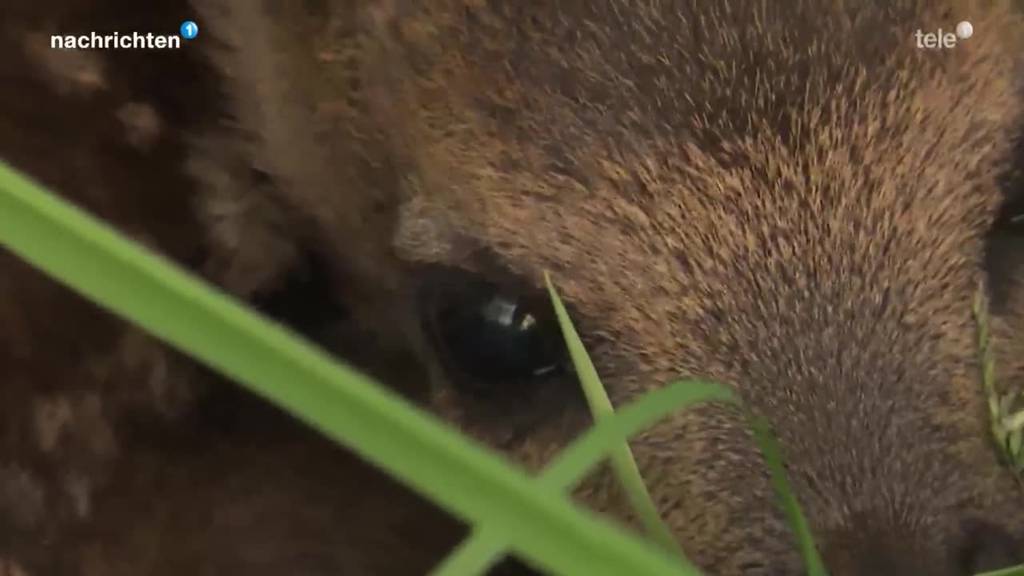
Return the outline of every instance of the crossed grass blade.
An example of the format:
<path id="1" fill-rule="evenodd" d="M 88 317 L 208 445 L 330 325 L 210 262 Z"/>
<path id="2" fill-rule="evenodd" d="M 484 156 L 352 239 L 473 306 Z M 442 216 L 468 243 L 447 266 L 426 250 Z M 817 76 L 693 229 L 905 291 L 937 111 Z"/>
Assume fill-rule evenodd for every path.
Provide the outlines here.
<path id="1" fill-rule="evenodd" d="M 470 524 L 485 522 L 512 548 L 540 566 L 556 573 L 618 576 L 622 574 L 655 575 L 682 574 L 677 563 L 659 549 L 628 534 L 593 513 L 574 506 L 566 498 L 538 489 L 536 481 L 450 427 L 317 349 L 182 270 L 119 235 L 115 231 L 0 163 L 0 245 L 98 304 L 132 322 L 272 402 L 385 471 Z"/>

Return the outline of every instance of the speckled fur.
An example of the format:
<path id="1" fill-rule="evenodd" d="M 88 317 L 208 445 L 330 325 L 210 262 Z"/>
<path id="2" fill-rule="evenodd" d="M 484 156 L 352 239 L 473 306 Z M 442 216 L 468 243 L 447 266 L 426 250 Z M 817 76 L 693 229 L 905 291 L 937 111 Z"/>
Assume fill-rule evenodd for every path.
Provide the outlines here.
<path id="1" fill-rule="evenodd" d="M 489 406 L 455 392 L 420 327 L 414 298 L 422 266 L 442 264 L 486 275 L 510 273 L 538 286 L 543 269 L 551 269 L 616 404 L 684 374 L 731 384 L 774 424 L 790 475 L 833 575 L 964 574 L 960 556 L 972 538 L 991 538 L 1012 551 L 1024 536 L 1024 495 L 989 445 L 970 303 L 989 269 L 1000 380 L 1007 387 L 1024 385 L 1024 251 L 1017 236 L 988 237 L 1008 189 L 1023 113 L 1019 78 L 1023 23 L 1000 4 L 951 0 L 583 2 L 380 1 L 358 9 L 349 1 L 282 4 L 265 11 L 244 0 L 195 2 L 226 102 L 220 122 L 181 136 L 181 169 L 192 178 L 202 257 L 187 262 L 224 287 L 252 301 L 281 288 L 313 245 L 349 313 L 340 337 L 325 342 L 356 360 L 397 349 L 418 359 L 403 373 L 369 362 L 367 368 L 404 391 L 426 370 L 431 389 L 409 391 L 439 413 L 536 469 L 587 423 L 570 380 L 558 382 L 519 407 Z M 195 456 L 171 455 L 160 442 L 112 436 L 112 452 L 76 450 L 121 462 L 116 476 L 100 461 L 93 482 L 71 481 L 68 515 L 84 509 L 109 520 L 66 555 L 82 574 L 153 572 L 159 558 L 179 559 L 169 570 L 331 573 L 409 573 L 387 560 L 411 511 L 351 480 L 345 457 L 284 422 L 263 433 L 243 425 L 204 444 L 206 429 L 191 418 L 223 384 L 147 349 L 139 335 L 116 337 L 98 382 L 148 381 L 151 395 L 133 396 L 104 387 L 105 414 L 159 413 L 168 429 L 189 429 L 203 449 Z M 690 557 L 715 575 L 799 574 L 799 557 L 771 495 L 760 458 L 735 412 L 707 406 L 678 416 L 638 437 L 632 445 L 656 500 Z M 49 390 L 32 398 L 37 449 L 47 453 L 79 422 L 86 391 L 67 396 Z M 949 52 L 916 50 L 912 30 L 948 28 L 963 18 L 974 22 L 975 36 Z M 130 534 L 114 523 L 155 477 L 166 490 L 159 512 Z M 604 473 L 582 485 L 579 498 L 610 513 L 629 516 Z M 24 496 L 40 470 L 0 460 L 0 484 Z M 86 487 L 104 482 L 136 497 L 82 502 Z M 33 498 L 21 497 L 16 520 L 39 521 Z M 184 375 L 181 386 L 153 385 L 155 373 Z M 64 94 L 76 94 L 65 79 L 48 81 Z M 195 532 L 212 509 L 214 530 Z M 259 406 L 241 419 L 268 418 Z"/>
<path id="2" fill-rule="evenodd" d="M 395 244 L 406 259 L 473 268 L 476 250 L 490 249 L 503 266 L 536 282 L 542 269 L 552 269 L 574 308 L 615 400 L 622 401 L 682 373 L 733 383 L 779 429 L 790 470 L 827 555 L 837 563 L 852 562 L 848 552 L 935 559 L 929 571 L 942 574 L 962 523 L 970 517 L 1001 518 L 1000 510 L 1020 508 L 1020 496 L 986 444 L 969 304 L 978 284 L 983 242 L 1001 198 L 996 179 L 1005 168 L 1020 109 L 1011 53 L 1018 25 L 991 8 L 897 3 L 710 5 L 536 4 L 432 3 L 428 9 L 396 1 L 369 12 L 377 32 L 366 51 L 365 103 L 398 169 L 405 198 Z M 794 570 L 793 547 L 770 500 L 758 457 L 733 415 L 709 407 L 653 430 L 633 443 L 658 499 L 688 550 L 715 573 L 754 572 L 758 566 Z M 969 14 L 982 33 L 948 53 L 919 51 L 908 38 L 913 28 L 931 29 Z M 511 450 L 534 465 L 546 460 L 560 435 L 556 418 Z M 469 423 L 472 414 L 439 383 L 441 410 L 492 441 L 502 437 L 501 425 Z M 612 506 L 603 481 L 581 491 L 599 505 Z M 307 110 L 334 90 L 329 80 L 309 88 Z M 316 209 L 330 215 L 341 193 L 315 197 Z M 328 121 L 308 129 L 329 141 L 338 131 Z M 274 86 L 263 86 L 262 100 L 284 100 Z M 325 177 L 304 167 L 304 178 Z"/>

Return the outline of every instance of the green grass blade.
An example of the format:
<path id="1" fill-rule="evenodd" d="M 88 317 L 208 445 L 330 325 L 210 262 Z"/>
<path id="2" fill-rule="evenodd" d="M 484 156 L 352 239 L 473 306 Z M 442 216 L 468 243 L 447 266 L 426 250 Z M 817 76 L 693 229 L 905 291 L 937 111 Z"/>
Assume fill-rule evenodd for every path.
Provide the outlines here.
<path id="1" fill-rule="evenodd" d="M 540 566 L 557 573 L 599 575 L 683 574 L 675 560 L 660 550 L 629 535 L 593 513 L 575 507 L 566 498 L 540 490 L 535 481 L 434 418 L 274 324 L 265 321 L 230 298 L 124 238 L 90 216 L 59 199 L 0 163 L 0 244 L 73 289 L 261 395 L 355 452 L 458 516 L 474 524 L 487 524 L 511 547 Z"/>
<path id="2" fill-rule="evenodd" d="M 988 301 L 985 288 L 981 286 L 977 291 L 972 309 L 977 329 L 977 350 L 981 367 L 982 386 L 988 402 L 990 415 L 990 426 L 995 444 L 1001 456 L 1018 478 L 1024 478 L 1024 452 L 1021 447 L 1024 442 L 1020 429 L 1024 424 L 1024 412 L 1011 414 L 1010 410 L 1016 404 L 1017 394 L 1013 392 L 1004 394 L 999 391 L 996 380 L 995 356 L 990 340 Z M 1016 567 L 983 573 L 976 576 L 1024 576 L 1024 565 Z"/>
<path id="3" fill-rule="evenodd" d="M 627 442 L 623 441 L 610 454 L 611 464 L 637 517 L 652 537 L 668 550 L 673 551 L 682 559 L 683 554 L 675 537 L 661 519 L 659 514 L 649 495 Z M 594 418 L 597 422 L 613 413 L 613 408 L 596 371 L 568 314 L 551 281 L 549 274 L 545 273 L 545 280 L 561 329 L 587 401 Z"/>
<path id="4" fill-rule="evenodd" d="M 1020 566 L 977 574 L 976 576 L 1024 576 L 1024 565 Z"/>
<path id="5" fill-rule="evenodd" d="M 1013 398 L 1004 398 L 997 385 L 996 376 L 995 356 L 990 341 L 990 333 L 988 309 L 988 301 L 984 287 L 979 287 L 972 307 L 977 329 L 977 350 L 981 367 L 981 375 L 983 390 L 989 407 L 990 427 L 992 438 L 1002 460 L 1016 472 L 1022 468 L 1024 455 L 1014 449 L 1013 429 L 1006 426 L 1007 412 L 1011 405 Z"/>
<path id="6" fill-rule="evenodd" d="M 738 399 L 730 389 L 721 385 L 693 380 L 672 383 L 649 393 L 596 423 L 554 459 L 538 478 L 543 489 L 558 493 L 569 491 L 617 447 L 628 438 L 675 412 L 706 402 L 726 402 L 738 405 Z M 474 531 L 445 561 L 432 572 L 432 576 L 461 576 L 483 573 L 505 553 L 504 544 L 496 534 L 485 526 Z M 699 570 L 684 563 L 684 573 L 698 576 Z"/>
<path id="7" fill-rule="evenodd" d="M 777 442 L 766 420 L 750 416 L 749 420 L 756 440 L 768 466 L 772 483 L 784 513 L 793 530 L 809 576 L 828 576 L 815 544 L 807 522 L 787 480 Z M 599 421 L 611 412 L 612 408 L 594 367 L 588 356 L 547 273 L 545 279 L 573 360 L 595 419 Z M 650 532 L 664 544 L 666 539 L 670 539 L 674 550 L 683 556 L 671 534 L 662 522 L 647 492 L 627 444 L 623 443 L 621 450 L 610 453 L 612 462 L 640 518 Z"/>
<path id="8" fill-rule="evenodd" d="M 772 484 L 784 513 L 797 539 L 799 548 L 803 557 L 808 576 L 827 576 L 827 572 L 813 539 L 808 523 L 790 486 L 786 476 L 780 449 L 767 421 L 762 417 L 751 416 L 750 421 L 755 438 L 769 470 Z"/>

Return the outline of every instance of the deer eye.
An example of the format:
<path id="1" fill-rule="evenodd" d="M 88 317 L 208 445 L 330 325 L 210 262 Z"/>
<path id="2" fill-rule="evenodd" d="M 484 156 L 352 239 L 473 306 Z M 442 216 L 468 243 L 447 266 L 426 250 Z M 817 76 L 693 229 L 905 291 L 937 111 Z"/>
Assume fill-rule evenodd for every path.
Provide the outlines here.
<path id="1" fill-rule="evenodd" d="M 513 392 L 525 392 L 531 385 L 558 374 L 565 366 L 566 352 L 556 319 L 545 293 L 538 290 L 517 289 L 460 273 L 458 280 L 446 282 L 429 290 L 424 309 L 424 322 L 428 333 L 451 378 L 459 387 L 475 393 L 487 395 Z"/>

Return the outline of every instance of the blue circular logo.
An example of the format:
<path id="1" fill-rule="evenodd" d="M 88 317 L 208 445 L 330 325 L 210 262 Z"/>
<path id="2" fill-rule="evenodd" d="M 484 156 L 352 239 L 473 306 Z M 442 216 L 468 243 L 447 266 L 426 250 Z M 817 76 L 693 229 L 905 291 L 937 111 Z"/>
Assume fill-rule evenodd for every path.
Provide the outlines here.
<path id="1" fill-rule="evenodd" d="M 180 35 L 184 38 L 188 40 L 194 39 L 198 34 L 199 27 L 194 21 L 190 20 L 186 20 L 181 24 L 180 29 Z"/>

